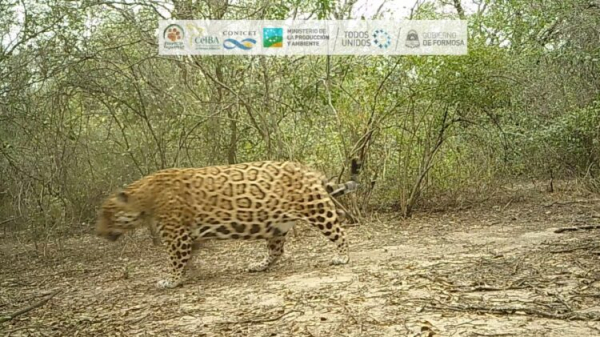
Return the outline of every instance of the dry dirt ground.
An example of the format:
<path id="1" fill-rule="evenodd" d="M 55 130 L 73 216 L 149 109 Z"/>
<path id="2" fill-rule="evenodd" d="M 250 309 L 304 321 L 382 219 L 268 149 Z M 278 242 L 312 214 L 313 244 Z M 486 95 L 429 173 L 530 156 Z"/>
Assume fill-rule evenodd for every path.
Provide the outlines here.
<path id="1" fill-rule="evenodd" d="M 267 251 L 263 242 L 210 242 L 194 258 L 194 267 L 183 287 L 170 290 L 156 290 L 155 284 L 166 268 L 166 257 L 160 248 L 153 247 L 147 231 L 140 231 L 113 244 L 88 235 L 56 242 L 36 250 L 33 245 L 16 245 L 14 237 L 5 236 L 0 242 L 0 322 L 0 336 L 126 336 L 143 335 L 170 336 L 600 336 L 600 230 L 554 233 L 555 228 L 599 223 L 600 201 L 594 198 L 556 193 L 539 195 L 529 198 L 514 195 L 502 201 L 447 211 L 416 214 L 412 219 L 402 220 L 389 214 L 376 216 L 348 229 L 351 245 L 351 264 L 331 268 L 328 263 L 335 247 L 306 225 L 298 226 L 298 235 L 289 238 L 284 258 L 268 272 L 251 274 L 243 271 L 248 262 L 262 258 Z M 19 315 L 19 310 L 38 304 L 35 308 Z"/>

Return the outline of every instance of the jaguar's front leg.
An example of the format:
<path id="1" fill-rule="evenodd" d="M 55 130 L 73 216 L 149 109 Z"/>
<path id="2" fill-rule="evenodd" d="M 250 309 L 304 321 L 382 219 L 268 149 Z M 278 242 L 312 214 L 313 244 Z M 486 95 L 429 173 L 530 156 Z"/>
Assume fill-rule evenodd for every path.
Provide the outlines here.
<path id="1" fill-rule="evenodd" d="M 180 234 L 173 238 L 163 237 L 168 253 L 171 266 L 171 272 L 168 278 L 158 281 L 157 286 L 159 288 L 174 288 L 178 286 L 182 283 L 186 268 L 187 265 L 192 255 L 192 241 L 188 232 Z"/>

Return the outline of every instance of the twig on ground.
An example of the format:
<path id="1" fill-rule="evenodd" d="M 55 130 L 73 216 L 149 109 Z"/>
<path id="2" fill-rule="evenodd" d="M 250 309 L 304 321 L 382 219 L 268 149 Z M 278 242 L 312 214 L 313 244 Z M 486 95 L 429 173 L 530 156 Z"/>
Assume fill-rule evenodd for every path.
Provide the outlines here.
<path id="1" fill-rule="evenodd" d="M 15 217 L 3 220 L 4 221 L 0 221 L 0 225 L 5 225 L 3 224 L 8 223 L 21 217 L 19 216 L 20 217 Z"/>
<path id="2" fill-rule="evenodd" d="M 304 329 L 306 333 L 310 335 L 311 337 L 315 337 L 317 336 L 313 334 L 308 328 L 308 326 L 305 326 L 305 329 Z"/>
<path id="3" fill-rule="evenodd" d="M 522 267 L 524 261 L 526 257 L 525 255 L 523 256 L 517 260 L 512 271 L 511 275 L 516 275 Z M 524 280 L 520 280 L 521 284 L 523 281 Z"/>
<path id="4" fill-rule="evenodd" d="M 26 313 L 43 305 L 59 293 L 62 291 L 58 290 L 50 294 L 45 298 L 27 307 L 21 309 L 13 313 L 3 317 L 0 317 L 0 323 L 6 322 L 11 320 L 18 316 Z"/>
<path id="5" fill-rule="evenodd" d="M 504 287 L 484 286 L 475 286 L 465 289 L 454 289 L 450 291 L 453 292 L 459 292 L 457 291 L 466 292 L 481 292 L 490 291 L 488 292 L 498 291 L 517 290 L 530 288 L 531 287 L 521 286 L 512 286 Z"/>
<path id="6" fill-rule="evenodd" d="M 514 199 L 515 198 L 511 198 L 504 206 L 501 210 L 503 212 L 511 205 Z"/>
<path id="7" fill-rule="evenodd" d="M 547 204 L 542 205 L 545 207 L 550 207 L 556 205 L 567 205 L 579 203 L 591 203 L 600 201 L 600 199 L 587 199 L 585 200 L 577 200 L 561 202 L 554 202 Z"/>
<path id="8" fill-rule="evenodd" d="M 574 312 L 573 308 L 572 307 L 567 301 L 561 294 L 554 294 L 553 297 L 554 297 L 570 312 Z"/>
<path id="9" fill-rule="evenodd" d="M 600 225 L 584 225 L 586 226 L 569 227 L 565 227 L 556 229 L 554 232 L 555 233 L 561 233 L 569 231 L 573 231 L 586 230 L 600 229 Z"/>
<path id="10" fill-rule="evenodd" d="M 560 313 L 550 312 L 533 308 L 523 307 L 511 307 L 507 306 L 489 307 L 481 305 L 433 305 L 429 304 L 424 307 L 428 309 L 438 310 L 442 309 L 463 312 L 473 311 L 483 313 L 506 315 L 515 314 L 519 312 L 532 316 L 544 318 L 566 320 L 593 321 L 600 321 L 600 315 L 592 313 L 582 313 L 572 312 Z"/>
<path id="11" fill-rule="evenodd" d="M 145 314 L 147 315 L 141 315 L 143 316 L 139 317 L 127 322 L 129 324 L 136 324 L 142 321 L 148 317 L 149 317 L 149 314 Z"/>
<path id="12" fill-rule="evenodd" d="M 600 246 L 596 245 L 588 245 L 584 246 L 576 247 L 566 249 L 556 250 L 550 251 L 550 253 L 555 253 L 557 254 L 562 253 L 566 253 L 573 252 L 579 250 L 585 250 L 589 249 L 596 248 L 600 247 Z"/>
<path id="13" fill-rule="evenodd" d="M 359 327 L 359 335 L 362 335 L 363 331 L 363 325 L 362 320 L 358 319 L 353 313 L 347 306 L 345 303 L 341 302 L 338 304 L 341 305 L 346 312 Z"/>
<path id="14" fill-rule="evenodd" d="M 382 322 L 373 316 L 369 314 L 366 315 L 372 320 L 370 321 L 366 321 L 366 323 L 374 325 L 387 326 L 387 324 L 382 323 Z"/>
<path id="15" fill-rule="evenodd" d="M 4 336 L 9 336 L 14 332 L 21 331 L 19 330 L 37 329 L 38 329 L 44 326 L 40 324 L 34 324 L 36 325 L 24 326 L 15 328 L 10 330 L 4 331 L 2 332 L 6 335 Z"/>
<path id="16" fill-rule="evenodd" d="M 279 320 L 288 315 L 294 313 L 302 313 L 303 315 L 303 312 L 298 310 L 293 310 L 291 311 L 285 312 L 280 315 L 274 317 L 261 319 L 253 319 L 237 321 L 230 321 L 218 322 L 218 324 L 257 324 L 271 322 Z"/>

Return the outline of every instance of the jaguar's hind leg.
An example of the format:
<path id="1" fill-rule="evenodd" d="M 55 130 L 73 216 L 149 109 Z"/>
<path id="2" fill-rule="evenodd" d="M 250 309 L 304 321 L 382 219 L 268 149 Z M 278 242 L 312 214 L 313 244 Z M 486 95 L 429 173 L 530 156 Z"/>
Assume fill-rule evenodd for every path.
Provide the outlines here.
<path id="1" fill-rule="evenodd" d="M 308 222 L 315 227 L 332 242 L 336 244 L 337 248 L 337 255 L 330 262 L 335 265 L 345 264 L 349 262 L 349 251 L 348 244 L 344 230 L 341 225 L 341 218 L 343 218 L 343 212 L 337 212 L 331 202 L 324 202 L 317 205 L 308 218 Z"/>
<path id="2" fill-rule="evenodd" d="M 251 264 L 248 268 L 248 271 L 253 272 L 259 272 L 267 269 L 279 259 L 284 252 L 284 246 L 287 234 L 291 228 L 293 228 L 295 221 L 291 221 L 273 225 L 268 228 L 268 235 L 272 235 L 267 240 L 268 254 L 266 258 L 259 262 Z"/>

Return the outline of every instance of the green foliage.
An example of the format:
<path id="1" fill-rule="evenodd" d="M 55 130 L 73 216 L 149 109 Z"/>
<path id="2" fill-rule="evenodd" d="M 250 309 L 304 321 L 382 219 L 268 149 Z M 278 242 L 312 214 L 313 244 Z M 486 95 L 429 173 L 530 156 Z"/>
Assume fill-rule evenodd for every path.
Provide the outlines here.
<path id="1" fill-rule="evenodd" d="M 42 3 L 32 1 L 0 3 L 0 31 L 6 36 L 19 25 L 24 26 L 15 44 L 3 44 L 0 62 L 0 214 L 13 219 L 11 226 L 56 232 L 57 228 L 92 222 L 101 199 L 120 186 L 158 169 L 177 166 L 199 166 L 268 159 L 296 159 L 324 170 L 328 176 L 338 176 L 351 157 L 360 157 L 364 163 L 360 204 L 396 210 L 407 216 L 423 205 L 444 198 L 452 202 L 472 198 L 507 179 L 588 177 L 592 182 L 600 176 L 598 161 L 600 48 L 596 38 L 600 10 L 585 1 L 571 0 L 563 2 L 484 1 L 486 10 L 469 14 L 469 52 L 468 56 L 376 57 L 343 56 L 321 57 L 158 57 L 154 36 L 158 14 L 170 10 L 147 0 L 129 4 L 61 1 Z M 228 7 L 216 2 L 177 2 L 177 14 L 203 18 L 223 14 L 223 18 L 282 19 L 295 15 L 323 19 L 346 17 L 350 11 L 336 2 L 287 0 L 276 6 L 247 0 Z M 414 19 L 456 18 L 456 14 L 438 1 L 426 1 L 412 13 Z M 27 6 L 27 25 L 20 20 L 15 6 Z"/>
<path id="2" fill-rule="evenodd" d="M 596 101 L 590 105 L 583 108 L 576 109 L 566 112 L 558 117 L 550 124 L 537 130 L 532 136 L 532 144 L 538 144 L 542 151 L 548 154 L 548 158 L 552 166 L 573 172 L 580 173 L 589 173 L 597 177 L 599 172 L 600 136 L 600 102 Z"/>

